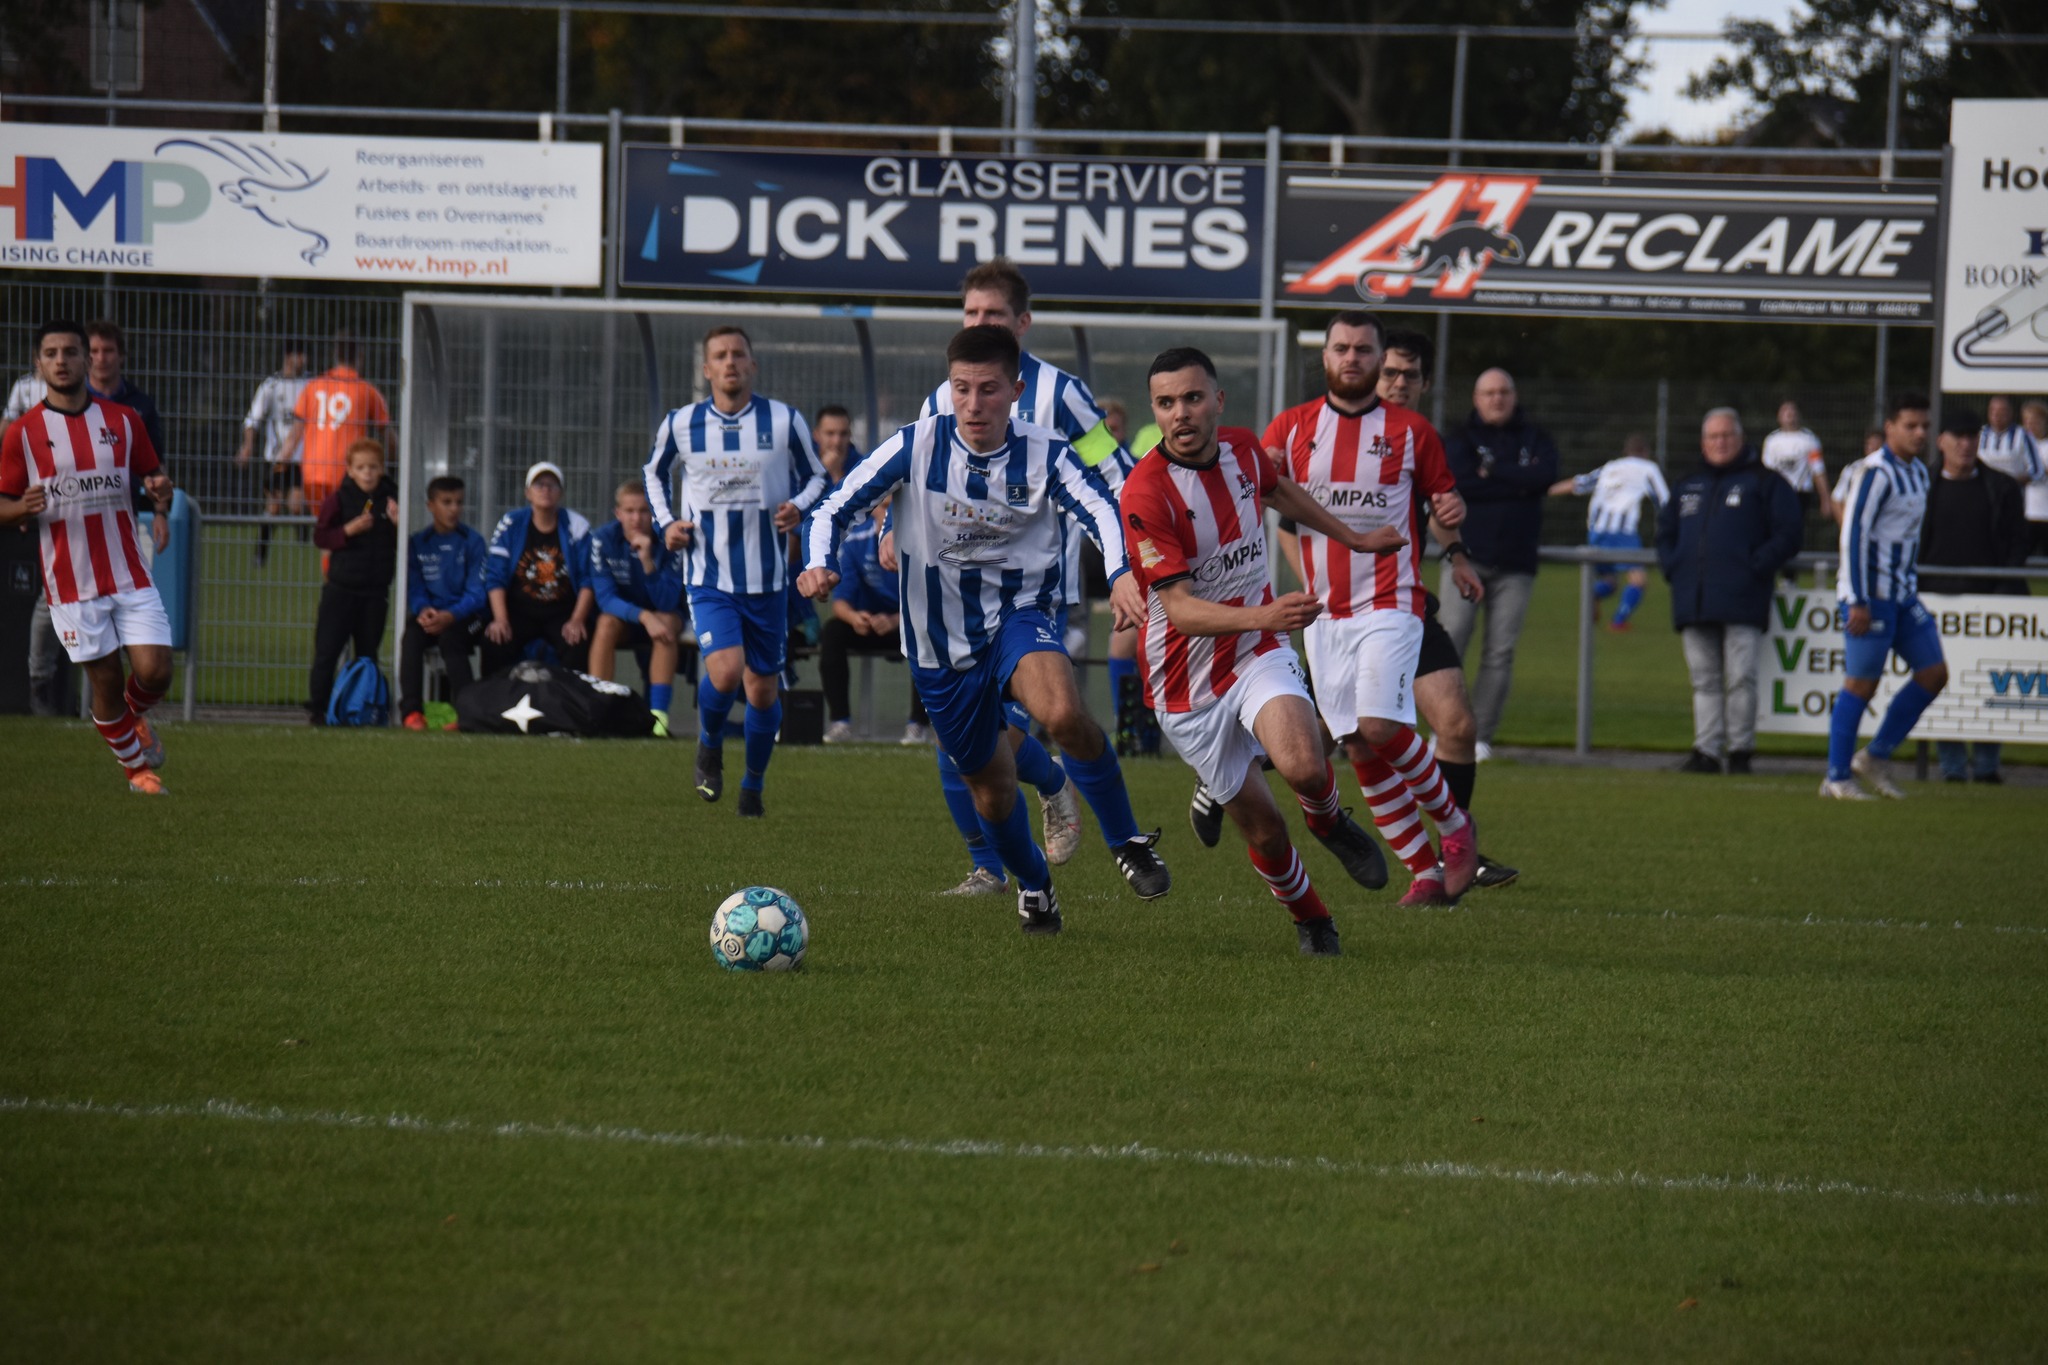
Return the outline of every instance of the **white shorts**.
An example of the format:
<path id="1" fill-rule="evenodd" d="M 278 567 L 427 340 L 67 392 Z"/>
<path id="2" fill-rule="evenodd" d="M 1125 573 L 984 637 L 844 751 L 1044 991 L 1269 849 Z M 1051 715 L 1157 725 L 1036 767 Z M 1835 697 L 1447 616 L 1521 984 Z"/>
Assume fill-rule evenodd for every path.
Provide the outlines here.
<path id="1" fill-rule="evenodd" d="M 50 604 L 52 625 L 73 663 L 86 663 L 109 656 L 125 645 L 154 645 L 169 648 L 172 642 L 171 626 L 159 593 L 153 586 L 71 603 Z"/>
<path id="2" fill-rule="evenodd" d="M 1406 611 L 1374 610 L 1347 619 L 1319 618 L 1304 630 L 1304 647 L 1313 679 L 1316 702 L 1333 736 L 1341 738 L 1357 731 L 1360 718 L 1386 719 L 1412 726 L 1416 721 L 1413 685 L 1424 629 L 1422 618 Z"/>
<path id="3" fill-rule="evenodd" d="M 1253 722 L 1263 707 L 1276 697 L 1295 696 L 1312 703 L 1293 651 L 1284 647 L 1250 659 L 1226 694 L 1201 710 L 1189 712 L 1158 712 L 1158 723 L 1176 751 L 1193 767 L 1210 793 L 1220 802 L 1228 802 L 1242 789 L 1251 765 L 1265 753 L 1252 731 Z"/>

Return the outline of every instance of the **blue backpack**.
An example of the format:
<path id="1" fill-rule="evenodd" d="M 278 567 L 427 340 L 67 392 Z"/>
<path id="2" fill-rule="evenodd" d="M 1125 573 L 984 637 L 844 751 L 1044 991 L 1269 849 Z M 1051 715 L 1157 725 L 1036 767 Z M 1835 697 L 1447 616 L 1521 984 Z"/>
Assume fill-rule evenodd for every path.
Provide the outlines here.
<path id="1" fill-rule="evenodd" d="M 381 727 L 388 725 L 390 697 L 387 681 L 373 659 L 357 657 L 341 672 L 332 692 L 326 718 L 328 726 Z"/>

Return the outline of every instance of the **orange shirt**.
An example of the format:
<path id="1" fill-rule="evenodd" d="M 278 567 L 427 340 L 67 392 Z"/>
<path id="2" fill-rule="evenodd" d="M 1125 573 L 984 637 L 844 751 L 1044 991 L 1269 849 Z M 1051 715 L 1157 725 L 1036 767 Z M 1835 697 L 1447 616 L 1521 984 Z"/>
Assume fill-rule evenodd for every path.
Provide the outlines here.
<path id="1" fill-rule="evenodd" d="M 357 440 L 377 437 L 378 429 L 390 423 L 389 411 L 379 390 L 348 366 L 338 365 L 306 384 L 293 411 L 302 425 L 300 460 L 306 496 L 315 503 L 339 486 L 346 473 L 346 452 Z"/>

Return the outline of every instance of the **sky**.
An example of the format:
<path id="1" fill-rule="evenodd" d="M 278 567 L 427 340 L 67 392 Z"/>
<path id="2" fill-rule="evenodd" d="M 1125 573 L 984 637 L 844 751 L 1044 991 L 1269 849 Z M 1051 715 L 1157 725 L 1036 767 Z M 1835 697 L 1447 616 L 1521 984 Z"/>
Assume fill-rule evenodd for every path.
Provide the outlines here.
<path id="1" fill-rule="evenodd" d="M 1744 102 L 1737 96 L 1707 104 L 1686 99 L 1682 93 L 1689 75 L 1704 71 L 1714 58 L 1730 50 L 1722 43 L 1651 41 L 1646 48 L 1650 64 L 1643 77 L 1646 88 L 1631 93 L 1626 131 L 1646 131 L 1663 125 L 1684 139 L 1708 137 L 1739 119 Z M 1671 0 L 1663 9 L 1644 14 L 1639 24 L 1644 34 L 1718 32 L 1730 17 L 1766 19 L 1782 27 L 1797 7 L 1796 0 Z"/>

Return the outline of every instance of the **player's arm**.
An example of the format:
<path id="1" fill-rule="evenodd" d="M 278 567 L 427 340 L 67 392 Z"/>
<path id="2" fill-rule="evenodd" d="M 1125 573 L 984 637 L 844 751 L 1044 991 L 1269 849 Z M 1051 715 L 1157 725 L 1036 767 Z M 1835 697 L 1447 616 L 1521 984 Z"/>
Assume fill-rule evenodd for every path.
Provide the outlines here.
<path id="1" fill-rule="evenodd" d="M 1143 618 L 1142 593 L 1130 573 L 1118 502 L 1099 472 L 1084 465 L 1069 443 L 1061 441 L 1050 450 L 1052 481 L 1048 487 L 1053 501 L 1070 515 L 1102 552 L 1115 625 L 1119 629 L 1136 627 Z"/>
<path id="2" fill-rule="evenodd" d="M 596 609 L 600 614 L 609 615 L 631 624 L 639 621 L 642 608 L 622 596 L 604 561 L 601 538 L 594 533 L 590 538 L 587 570 L 590 587 L 586 590 L 593 593 Z"/>
<path id="3" fill-rule="evenodd" d="M 245 464 L 252 458 L 258 433 L 266 419 L 273 395 L 268 383 L 259 387 L 244 422 L 243 438 L 236 458 L 237 462 Z"/>
<path id="4" fill-rule="evenodd" d="M 1354 531 L 1339 520 L 1296 483 L 1282 476 L 1277 476 L 1272 489 L 1263 495 L 1264 503 L 1285 518 L 1325 536 L 1355 553 L 1366 554 L 1388 553 L 1405 545 L 1408 539 L 1397 526 L 1383 526 L 1364 533 Z"/>
<path id="5" fill-rule="evenodd" d="M 1888 483 L 1870 469 L 1858 483 L 1845 523 L 1849 528 L 1848 543 L 1843 556 L 1849 568 L 1849 597 L 1846 626 L 1849 634 L 1859 636 L 1867 633 L 1871 618 L 1866 571 L 1866 551 L 1878 513 L 1887 493 L 1879 487 Z"/>
<path id="6" fill-rule="evenodd" d="M 1451 569 L 1452 582 L 1463 600 L 1475 603 L 1482 601 L 1485 594 L 1483 582 L 1473 568 L 1466 547 L 1453 531 L 1432 516 L 1428 523 L 1428 532 L 1443 549 L 1442 559 Z"/>
<path id="7" fill-rule="evenodd" d="M 836 567 L 840 546 L 847 531 L 909 477 L 911 440 L 916 427 L 905 427 L 883 442 L 848 473 L 839 488 L 821 502 L 804 524 L 805 567 L 798 577 L 798 592 L 815 599 L 831 591 L 842 578 Z"/>
<path id="8" fill-rule="evenodd" d="M 667 549 L 679 550 L 690 546 L 694 530 L 693 524 L 677 520 L 670 498 L 671 479 L 675 465 L 680 456 L 680 447 L 674 433 L 676 414 L 672 412 L 664 418 L 657 430 L 650 454 L 643 466 L 642 480 L 652 515 L 655 532 Z"/>
<path id="9" fill-rule="evenodd" d="M 811 434 L 803 416 L 792 409 L 790 417 L 790 434 L 789 453 L 793 467 L 801 485 L 791 499 L 777 507 L 773 517 L 775 529 L 782 532 L 792 532 L 823 496 L 827 483 L 825 471 L 817 455 Z"/>
<path id="10" fill-rule="evenodd" d="M 1078 378 L 1068 377 L 1058 400 L 1058 424 L 1083 465 L 1093 470 L 1114 459 L 1123 469 L 1131 468 L 1132 458 L 1108 429 L 1106 414 L 1096 402 L 1087 387 Z"/>
<path id="11" fill-rule="evenodd" d="M 1288 593 L 1267 604 L 1232 606 L 1204 599 L 1194 592 L 1186 575 L 1152 584 L 1151 591 L 1157 596 L 1170 623 L 1180 634 L 1192 637 L 1222 637 L 1262 630 L 1285 632 L 1304 627 L 1319 617 L 1322 608 L 1316 597 L 1306 592 Z"/>
<path id="12" fill-rule="evenodd" d="M 41 485 L 29 486 L 27 475 L 26 438 L 15 425 L 9 424 L 0 440 L 0 527 L 10 527 L 38 516 L 47 507 L 47 493 Z"/>
<path id="13" fill-rule="evenodd" d="M 1592 493 L 1597 483 L 1600 470 L 1596 469 L 1585 474 L 1561 479 L 1551 484 L 1547 491 L 1549 496 L 1586 496 Z"/>

